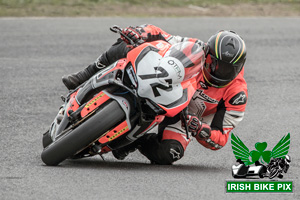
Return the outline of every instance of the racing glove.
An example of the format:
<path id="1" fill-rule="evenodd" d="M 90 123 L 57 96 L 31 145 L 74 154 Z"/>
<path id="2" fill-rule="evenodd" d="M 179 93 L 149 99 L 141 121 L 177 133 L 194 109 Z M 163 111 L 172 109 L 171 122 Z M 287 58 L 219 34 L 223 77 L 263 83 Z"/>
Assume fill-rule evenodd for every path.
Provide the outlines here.
<path id="1" fill-rule="evenodd" d="M 137 44 L 141 44 L 145 42 L 147 39 L 147 35 L 143 28 L 139 27 L 134 27 L 130 26 L 124 29 L 123 29 L 122 33 L 125 35 L 135 43 Z M 131 45 L 130 41 L 126 38 L 123 36 L 121 36 L 121 39 L 126 43 L 130 45 Z"/>
<path id="2" fill-rule="evenodd" d="M 197 141 L 203 146 L 212 150 L 217 150 L 222 148 L 226 143 L 228 139 L 229 134 L 224 134 L 219 130 L 211 129 L 211 126 L 207 124 L 200 121 L 196 116 L 188 114 L 187 116 L 186 114 L 186 124 L 189 132 L 191 132 L 191 135 L 196 138 Z M 182 119 L 182 126 L 185 127 L 184 122 Z"/>
<path id="3" fill-rule="evenodd" d="M 211 135 L 211 127 L 207 124 L 201 122 L 196 116 L 188 114 L 186 117 L 186 122 L 188 129 L 189 133 L 190 131 L 193 137 L 194 136 L 198 141 L 200 140 L 204 140 L 204 141 L 210 137 Z"/>

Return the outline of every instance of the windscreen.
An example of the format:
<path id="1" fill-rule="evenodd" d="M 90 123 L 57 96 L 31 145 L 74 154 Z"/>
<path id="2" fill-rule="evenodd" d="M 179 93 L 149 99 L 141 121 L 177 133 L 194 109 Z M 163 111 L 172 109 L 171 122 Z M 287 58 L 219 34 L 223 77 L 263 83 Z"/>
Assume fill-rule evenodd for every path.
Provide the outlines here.
<path id="1" fill-rule="evenodd" d="M 186 80 L 196 75 L 201 71 L 204 64 L 205 58 L 203 47 L 196 43 L 187 41 L 188 42 L 183 42 L 175 44 L 168 50 L 164 56 L 165 57 L 173 57 L 177 59 L 181 62 L 185 69 L 185 75 L 184 80 Z"/>

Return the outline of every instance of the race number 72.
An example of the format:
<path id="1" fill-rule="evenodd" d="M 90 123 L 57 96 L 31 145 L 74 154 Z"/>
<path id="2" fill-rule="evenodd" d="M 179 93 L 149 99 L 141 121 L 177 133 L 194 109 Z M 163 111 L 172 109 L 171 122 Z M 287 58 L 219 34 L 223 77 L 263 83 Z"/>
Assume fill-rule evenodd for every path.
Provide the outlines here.
<path id="1" fill-rule="evenodd" d="M 159 93 L 157 88 L 159 88 L 166 91 L 172 91 L 172 79 L 165 79 L 165 80 L 168 84 L 168 86 L 166 86 L 160 83 L 156 82 L 150 84 L 151 87 L 155 97 L 160 96 L 162 95 Z M 139 76 L 142 80 L 156 78 L 161 78 L 168 77 L 169 75 L 169 74 L 164 68 L 160 67 L 155 67 L 153 68 L 157 71 L 158 71 L 162 72 L 158 74 L 153 74 L 139 75 Z"/>

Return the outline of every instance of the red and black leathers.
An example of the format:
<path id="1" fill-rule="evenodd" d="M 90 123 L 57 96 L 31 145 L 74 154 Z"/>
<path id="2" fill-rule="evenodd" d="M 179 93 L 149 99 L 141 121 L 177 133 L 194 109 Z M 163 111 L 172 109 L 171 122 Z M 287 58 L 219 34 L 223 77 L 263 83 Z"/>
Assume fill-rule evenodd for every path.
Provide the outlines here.
<path id="1" fill-rule="evenodd" d="M 231 130 L 236 127 L 243 118 L 247 100 L 247 86 L 243 76 L 244 72 L 243 69 L 232 82 L 226 86 L 221 88 L 212 87 L 207 81 L 203 72 L 198 74 L 198 89 L 195 93 L 188 107 L 188 112 L 193 114 L 198 117 L 204 127 L 203 131 L 210 131 L 210 137 L 206 138 L 201 138 L 196 135 L 197 141 L 205 147 L 213 150 L 217 150 L 223 147 L 227 142 Z M 173 119 L 169 122 L 171 120 L 166 120 L 159 126 L 158 135 L 151 137 L 147 142 L 143 141 L 139 151 L 143 154 L 154 163 L 163 164 L 169 164 L 181 158 L 190 140 L 186 138 L 185 131 L 181 126 L 180 117 L 178 116 Z M 138 29 L 137 33 L 141 35 L 146 42 L 157 40 L 163 40 L 173 44 L 184 41 L 189 41 L 202 44 L 204 43 L 197 39 L 170 35 L 158 27 L 151 25 L 141 25 L 143 26 L 134 27 Z M 108 65 L 121 58 L 126 57 L 126 55 L 131 49 L 126 43 L 119 39 L 110 49 L 99 57 L 97 61 L 105 65 Z"/>
<path id="2" fill-rule="evenodd" d="M 198 89 L 194 95 L 189 105 L 189 112 L 193 113 L 204 123 L 210 125 L 211 129 L 211 134 L 210 138 L 204 141 L 202 140 L 198 140 L 202 145 L 213 150 L 221 149 L 227 142 L 229 135 L 230 131 L 237 126 L 239 122 L 243 119 L 247 100 L 247 86 L 245 81 L 243 77 L 244 71 L 243 69 L 236 78 L 227 86 L 222 88 L 211 87 L 206 81 L 202 73 L 198 78 L 199 82 Z"/>

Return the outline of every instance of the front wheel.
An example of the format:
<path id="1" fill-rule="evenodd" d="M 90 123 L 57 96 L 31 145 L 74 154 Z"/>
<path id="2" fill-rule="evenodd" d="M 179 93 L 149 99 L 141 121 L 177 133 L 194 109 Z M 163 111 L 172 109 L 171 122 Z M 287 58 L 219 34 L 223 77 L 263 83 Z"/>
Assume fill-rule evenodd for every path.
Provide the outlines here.
<path id="1" fill-rule="evenodd" d="M 104 133 L 111 128 L 116 125 L 125 118 L 125 113 L 116 101 L 112 101 L 101 109 L 82 124 L 64 135 L 57 140 L 52 143 L 44 149 L 41 155 L 41 159 L 46 165 L 55 166 L 69 157 L 72 156 L 89 145 L 100 137 Z"/>

